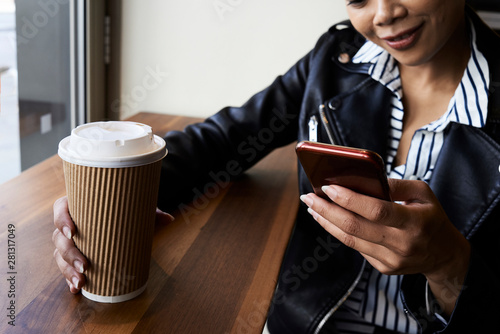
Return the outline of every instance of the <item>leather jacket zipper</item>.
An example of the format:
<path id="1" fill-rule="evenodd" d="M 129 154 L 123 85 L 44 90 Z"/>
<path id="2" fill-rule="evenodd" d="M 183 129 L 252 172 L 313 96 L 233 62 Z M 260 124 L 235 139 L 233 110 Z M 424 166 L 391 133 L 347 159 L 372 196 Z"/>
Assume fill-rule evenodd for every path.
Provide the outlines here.
<path id="1" fill-rule="evenodd" d="M 309 141 L 316 142 L 318 141 L 317 136 L 317 131 L 318 123 L 317 119 L 315 115 L 311 116 L 308 123 L 309 131 Z"/>
<path id="2" fill-rule="evenodd" d="M 363 274 L 365 268 L 366 262 L 365 258 L 364 260 L 363 258 L 363 262 L 360 270 L 357 276 L 347 291 L 330 310 L 323 318 L 318 325 L 315 331 L 314 330 L 314 334 L 319 334 L 319 333 L 323 327 L 330 318 L 347 299 L 351 294 L 359 282 Z"/>
<path id="3" fill-rule="evenodd" d="M 366 259 L 364 259 L 360 270 L 357 276 L 346 292 L 328 312 L 323 318 L 318 325 L 313 334 L 318 334 L 326 323 L 351 294 L 359 282 L 361 278 L 365 268 L 366 264 Z M 327 134 L 331 144 L 337 144 L 334 139 L 334 134 L 330 126 L 330 124 L 326 116 L 326 107 L 323 103 L 319 107 L 319 111 L 320 119 Z"/>
<path id="4" fill-rule="evenodd" d="M 334 139 L 332 130 L 331 130 L 329 122 L 326 116 L 326 111 L 325 113 L 326 106 L 323 104 L 322 103 L 319 107 L 319 111 L 320 119 L 325 129 L 328 136 L 329 140 L 331 144 L 336 144 Z"/>

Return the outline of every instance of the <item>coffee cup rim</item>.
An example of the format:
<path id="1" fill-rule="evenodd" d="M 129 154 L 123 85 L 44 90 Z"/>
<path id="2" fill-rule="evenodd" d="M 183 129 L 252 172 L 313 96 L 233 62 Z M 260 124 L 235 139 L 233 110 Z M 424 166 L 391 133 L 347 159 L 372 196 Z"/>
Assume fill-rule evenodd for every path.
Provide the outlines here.
<path id="1" fill-rule="evenodd" d="M 79 165 L 92 167 L 113 168 L 135 167 L 156 162 L 164 158 L 167 154 L 166 144 L 164 139 L 159 136 L 153 134 L 150 126 L 141 123 L 124 121 L 110 121 L 108 122 L 97 122 L 84 124 L 72 130 L 71 135 L 61 140 L 58 147 L 58 155 L 67 162 Z M 133 134 L 123 139 L 113 137 L 104 139 L 96 138 L 87 138 L 79 135 L 82 129 L 93 128 L 98 129 L 113 127 L 135 129 Z"/>

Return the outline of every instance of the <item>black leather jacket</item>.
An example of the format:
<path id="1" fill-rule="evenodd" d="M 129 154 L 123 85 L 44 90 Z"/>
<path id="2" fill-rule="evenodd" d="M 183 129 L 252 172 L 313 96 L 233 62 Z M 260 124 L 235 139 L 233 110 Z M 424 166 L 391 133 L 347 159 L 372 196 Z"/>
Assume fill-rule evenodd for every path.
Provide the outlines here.
<path id="1" fill-rule="evenodd" d="M 192 200 L 195 195 L 192 189 L 203 185 L 210 180 L 210 173 L 225 170 L 227 161 L 236 161 L 241 170 L 247 169 L 275 148 L 297 141 L 309 139 L 309 121 L 313 115 L 320 123 L 318 127 L 318 141 L 365 148 L 378 152 L 382 157 L 386 156 L 386 138 L 389 125 L 391 96 L 389 90 L 369 77 L 366 65 L 338 62 L 339 55 L 346 52 L 352 57 L 365 41 L 347 22 L 334 26 L 321 37 L 315 48 L 286 73 L 239 108 L 227 107 L 202 123 L 187 127 L 183 132 L 170 132 L 165 137 L 169 153 L 164 161 L 158 207 L 168 211 L 173 203 Z M 500 140 L 500 38 L 484 25 L 475 14 L 468 10 L 476 28 L 478 49 L 485 55 L 490 67 L 491 82 L 487 125 L 481 129 L 453 123 L 446 128 L 446 138 L 430 184 L 452 222 L 472 244 L 472 256 L 465 284 L 448 325 L 444 328 L 426 312 L 424 297 L 425 278 L 421 275 L 406 275 L 403 280 L 402 297 L 407 310 L 418 322 L 423 332 L 463 333 L 488 333 L 495 325 L 500 310 Z M 357 281 L 364 265 L 364 259 L 359 253 L 342 245 L 319 226 L 301 206 L 294 231 L 283 263 L 275 296 L 268 315 L 268 327 L 271 333 L 317 333 L 331 314 L 344 300 Z M 303 172 L 299 167 L 300 193 L 312 192 Z M 301 265 L 306 260 L 315 259 L 317 266 L 312 269 Z"/>

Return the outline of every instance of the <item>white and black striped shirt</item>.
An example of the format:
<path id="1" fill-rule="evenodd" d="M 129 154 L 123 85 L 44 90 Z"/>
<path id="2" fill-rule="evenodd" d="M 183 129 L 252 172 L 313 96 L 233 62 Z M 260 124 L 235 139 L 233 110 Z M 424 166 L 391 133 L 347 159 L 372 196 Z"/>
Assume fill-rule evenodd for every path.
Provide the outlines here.
<path id="1" fill-rule="evenodd" d="M 443 131 L 450 122 L 456 122 L 476 127 L 484 126 L 487 114 L 489 74 L 487 61 L 477 48 L 474 28 L 470 22 L 471 56 L 461 81 L 454 94 L 445 113 L 437 120 L 417 130 L 412 139 L 405 165 L 392 166 L 398 148 L 402 133 L 404 109 L 402 102 L 402 89 L 399 71 L 396 60 L 386 51 L 368 40 L 351 60 L 355 63 L 365 63 L 372 64 L 369 70 L 371 77 L 383 84 L 393 93 L 391 127 L 388 137 L 388 153 L 386 160 L 388 177 L 400 179 L 418 179 L 429 182 L 445 138 Z M 362 278 L 351 295 L 333 316 L 337 328 L 340 333 L 372 333 L 376 326 L 403 333 L 418 333 L 417 321 L 404 312 L 400 295 L 401 276 L 391 276 L 383 275 L 367 263 Z"/>

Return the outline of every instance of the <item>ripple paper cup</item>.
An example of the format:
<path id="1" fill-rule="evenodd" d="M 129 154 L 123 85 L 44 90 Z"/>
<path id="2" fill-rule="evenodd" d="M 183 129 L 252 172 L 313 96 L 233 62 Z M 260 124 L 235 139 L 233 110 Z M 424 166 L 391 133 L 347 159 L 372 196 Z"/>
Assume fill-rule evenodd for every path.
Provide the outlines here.
<path id="1" fill-rule="evenodd" d="M 89 260 L 90 266 L 86 273 L 87 281 L 81 293 L 89 299 L 100 302 L 114 303 L 128 300 L 137 296 L 145 290 L 148 279 L 158 190 L 161 167 L 161 161 L 167 153 L 164 140 L 160 137 L 152 134 L 151 127 L 140 123 L 116 121 L 118 122 L 100 122 L 84 124 L 72 130 L 71 135 L 60 141 L 58 153 L 62 159 L 70 214 L 77 228 L 74 240 L 77 247 Z"/>

